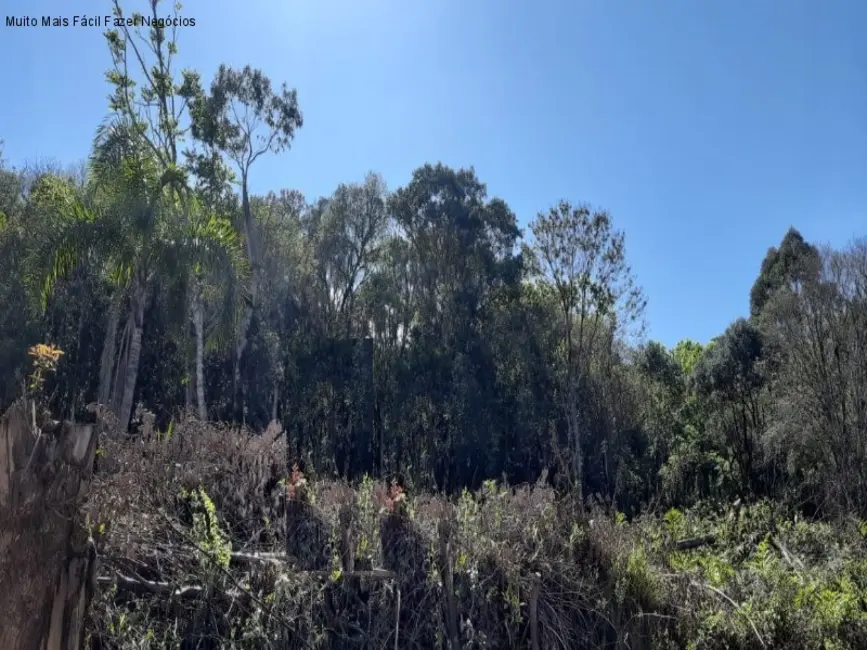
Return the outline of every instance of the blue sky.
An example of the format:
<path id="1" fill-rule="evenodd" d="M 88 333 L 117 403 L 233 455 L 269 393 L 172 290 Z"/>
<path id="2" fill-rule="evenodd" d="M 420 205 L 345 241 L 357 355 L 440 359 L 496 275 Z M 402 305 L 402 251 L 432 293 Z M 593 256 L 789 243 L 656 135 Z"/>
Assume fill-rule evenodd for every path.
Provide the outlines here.
<path id="1" fill-rule="evenodd" d="M 547 2 L 508 0 L 197 0 L 188 0 L 181 14 L 196 19 L 196 26 L 179 30 L 180 65 L 198 69 L 208 81 L 219 63 L 260 67 L 274 80 L 296 86 L 306 122 L 289 153 L 257 163 L 252 183 L 255 191 L 297 187 L 310 198 L 330 193 L 339 182 L 360 180 L 369 169 L 382 173 L 392 189 L 406 182 L 414 168 L 428 161 L 475 168 L 491 193 L 506 199 L 523 224 L 561 198 L 607 208 L 626 233 L 629 258 L 648 295 L 650 335 L 670 345 L 685 337 L 706 341 L 748 310 L 748 294 L 764 254 L 794 224 L 808 240 L 840 245 L 867 232 L 867 4 L 862 0 L 570 0 Z M 0 53 L 7 92 L 0 104 L 0 139 L 5 140 L 5 157 L 15 165 L 41 157 L 72 163 L 86 156 L 96 126 L 106 114 L 108 52 L 99 28 L 10 28 L 0 23 Z M 74 11 L 108 14 L 108 0 L 3 0 L 4 15 L 74 15 Z M 146 3 L 130 0 L 127 11 Z"/>

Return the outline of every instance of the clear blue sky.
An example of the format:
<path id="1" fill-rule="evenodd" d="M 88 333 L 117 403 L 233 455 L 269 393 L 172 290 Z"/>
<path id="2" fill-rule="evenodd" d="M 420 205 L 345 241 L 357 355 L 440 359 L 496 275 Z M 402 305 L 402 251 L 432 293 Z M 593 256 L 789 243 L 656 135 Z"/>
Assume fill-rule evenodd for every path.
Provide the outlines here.
<path id="1" fill-rule="evenodd" d="M 706 341 L 748 310 L 748 293 L 764 254 L 794 224 L 809 240 L 841 245 L 867 230 L 867 0 L 566 0 L 545 3 L 522 0 L 189 0 L 181 13 L 196 19 L 196 27 L 181 29 L 179 62 L 210 78 L 218 63 L 250 64 L 297 88 L 306 123 L 289 153 L 256 164 L 254 190 L 298 188 L 310 198 L 330 193 L 339 182 L 360 180 L 369 169 L 382 173 L 392 189 L 406 182 L 414 168 L 428 161 L 475 168 L 491 193 L 505 198 L 525 225 L 534 214 L 562 197 L 607 208 L 627 235 L 628 254 L 649 298 L 650 335 L 670 345 L 684 336 Z M 39 157 L 74 163 L 86 156 L 96 126 L 106 112 L 108 53 L 99 28 L 6 28 L 0 27 L 4 98 L 0 103 L 0 138 L 13 165 Z M 2 13 L 20 15 L 108 13 L 108 0 L 3 0 Z M 127 10 L 146 3 L 129 0 Z"/>

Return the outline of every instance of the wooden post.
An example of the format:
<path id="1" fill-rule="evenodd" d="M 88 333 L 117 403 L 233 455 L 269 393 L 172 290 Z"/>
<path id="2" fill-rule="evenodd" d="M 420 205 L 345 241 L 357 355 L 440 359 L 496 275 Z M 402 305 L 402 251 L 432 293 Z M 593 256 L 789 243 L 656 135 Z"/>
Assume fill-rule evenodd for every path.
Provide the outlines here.
<path id="1" fill-rule="evenodd" d="M 534 573 L 532 577 L 532 584 L 530 596 L 529 609 L 531 640 L 531 646 L 532 650 L 540 650 L 540 645 L 538 615 L 538 601 L 540 590 L 541 577 L 539 573 Z"/>
<path id="2" fill-rule="evenodd" d="M 84 620 L 95 588 L 97 564 L 95 548 L 79 520 L 79 505 L 89 486 L 98 436 L 94 425 L 63 424 L 54 432 L 34 430 L 27 414 L 28 404 L 21 400 L 0 419 L 0 586 L 0 612 L 4 613 L 0 631 L 0 648 L 20 650 L 80 650 L 84 640 Z"/>
<path id="3" fill-rule="evenodd" d="M 445 518 L 438 523 L 439 543 L 439 561 L 445 601 L 445 611 L 448 634 L 451 648 L 456 650 L 460 648 L 459 620 L 457 604 L 454 591 L 454 573 L 451 552 L 451 525 Z"/>

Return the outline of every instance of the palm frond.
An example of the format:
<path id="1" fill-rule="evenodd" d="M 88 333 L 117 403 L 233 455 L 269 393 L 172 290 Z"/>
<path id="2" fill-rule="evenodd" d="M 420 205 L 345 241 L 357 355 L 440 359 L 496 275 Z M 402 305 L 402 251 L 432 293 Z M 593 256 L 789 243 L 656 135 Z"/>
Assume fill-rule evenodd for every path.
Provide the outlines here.
<path id="1" fill-rule="evenodd" d="M 48 300 L 59 282 L 73 272 L 79 264 L 88 259 L 89 252 L 93 249 L 93 242 L 99 239 L 99 215 L 97 211 L 86 205 L 68 180 L 47 173 L 35 183 L 31 193 L 28 208 L 34 226 L 41 235 L 34 238 L 35 245 L 28 258 L 24 280 L 30 294 L 36 301 L 43 312 L 47 308 Z"/>
<path id="2" fill-rule="evenodd" d="M 53 291 L 59 280 L 66 277 L 74 270 L 80 258 L 80 251 L 76 245 L 71 241 L 65 241 L 61 245 L 54 253 L 49 270 L 43 277 L 40 295 L 40 304 L 43 311 L 47 309 L 48 302 Z"/>
<path id="3" fill-rule="evenodd" d="M 110 281 L 117 286 L 121 287 L 125 287 L 129 286 L 134 270 L 134 266 L 131 260 L 127 259 L 118 259 L 110 261 L 107 270 L 107 275 Z"/>

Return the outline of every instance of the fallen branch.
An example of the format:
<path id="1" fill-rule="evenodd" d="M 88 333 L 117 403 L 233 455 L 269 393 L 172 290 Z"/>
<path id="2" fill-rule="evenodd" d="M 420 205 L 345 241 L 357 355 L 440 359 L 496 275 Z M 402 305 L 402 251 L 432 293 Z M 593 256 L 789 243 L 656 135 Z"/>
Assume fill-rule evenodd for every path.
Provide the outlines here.
<path id="1" fill-rule="evenodd" d="M 290 561 L 286 553 L 278 552 L 247 552 L 233 551 L 230 555 L 230 563 L 246 565 L 253 564 L 284 564 Z M 168 554 L 173 554 L 177 553 L 186 554 L 195 553 L 198 549 L 195 545 L 159 544 L 154 547 L 156 551 Z M 128 558 L 121 558 L 128 561 Z"/>
<path id="2" fill-rule="evenodd" d="M 391 580 L 396 578 L 395 572 L 385 569 L 372 569 L 370 570 L 361 570 L 349 572 L 342 572 L 338 575 L 340 580 L 353 578 L 354 579 L 379 580 Z M 323 577 L 329 577 L 335 574 L 333 572 L 325 570 L 311 570 L 309 571 L 302 571 L 296 572 L 300 575 Z"/>
<path id="3" fill-rule="evenodd" d="M 230 563 L 247 565 L 252 564 L 284 564 L 288 562 L 287 555 L 280 553 L 254 553 L 232 552 L 230 556 Z"/>
<path id="4" fill-rule="evenodd" d="M 199 597 L 205 589 L 201 586 L 195 585 L 190 585 L 178 587 L 166 582 L 151 581 L 129 577 L 119 573 L 115 576 L 101 576 L 97 577 L 97 583 L 104 586 L 117 586 L 118 589 L 138 594 L 170 595 L 174 598 L 183 599 L 189 599 Z"/>
<path id="5" fill-rule="evenodd" d="M 265 552 L 257 553 L 232 552 L 229 558 L 232 565 L 252 566 L 259 565 L 273 565 L 284 566 L 293 564 L 293 559 L 284 553 Z M 369 580 L 390 580 L 396 577 L 395 572 L 382 568 L 375 568 L 367 570 L 343 571 L 340 575 L 343 579 L 353 578 Z M 302 570 L 292 572 L 299 575 L 322 577 L 330 577 L 334 573 L 329 570 Z M 124 557 L 110 557 L 111 561 L 122 562 L 137 565 L 141 568 L 147 567 L 139 561 Z M 168 552 L 194 552 L 199 550 L 194 546 L 167 547 Z"/>
<path id="6" fill-rule="evenodd" d="M 118 573 L 117 576 L 100 576 L 97 581 L 103 586 L 116 585 L 120 588 L 137 593 L 170 594 L 175 597 L 192 597 L 198 595 L 204 588 L 197 585 L 190 585 L 176 588 L 173 584 L 166 582 L 146 580 L 142 578 L 134 578 Z M 391 580 L 396 578 L 396 573 L 383 569 L 368 570 L 348 572 L 343 572 L 337 575 L 328 571 L 306 571 L 298 572 L 298 575 L 303 575 L 322 578 L 329 578 L 333 577 L 338 581 L 353 579 L 364 580 Z M 237 594 L 229 594 L 237 598 Z"/>
<path id="7" fill-rule="evenodd" d="M 232 552 L 230 556 L 230 563 L 246 565 L 265 564 L 272 564 L 281 565 L 292 564 L 293 560 L 290 556 L 282 553 L 252 553 Z M 342 578 L 354 578 L 372 580 L 387 580 L 394 579 L 396 575 L 393 571 L 380 568 L 375 568 L 367 570 L 344 571 L 340 574 Z M 318 576 L 331 576 L 334 572 L 327 570 L 303 570 L 294 572 L 299 575 Z"/>
<path id="8" fill-rule="evenodd" d="M 689 550 L 713 544 L 717 540 L 714 535 L 708 535 L 698 538 L 681 540 L 676 542 L 676 550 Z"/>
<path id="9" fill-rule="evenodd" d="M 786 563 L 792 568 L 798 570 L 798 569 L 802 570 L 805 568 L 803 562 L 798 558 L 789 552 L 787 548 L 775 537 L 771 536 L 770 541 L 771 545 L 778 551 Z"/>
<path id="10" fill-rule="evenodd" d="M 737 605 L 737 603 L 720 589 L 716 588 L 711 585 L 693 580 L 690 582 L 695 586 L 706 589 L 716 594 L 731 604 L 734 609 L 745 617 L 745 618 L 749 623 L 756 637 L 763 648 L 767 647 L 755 624 L 745 611 Z"/>

